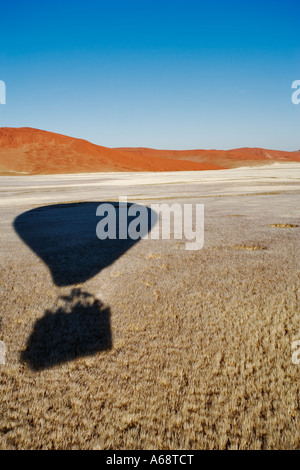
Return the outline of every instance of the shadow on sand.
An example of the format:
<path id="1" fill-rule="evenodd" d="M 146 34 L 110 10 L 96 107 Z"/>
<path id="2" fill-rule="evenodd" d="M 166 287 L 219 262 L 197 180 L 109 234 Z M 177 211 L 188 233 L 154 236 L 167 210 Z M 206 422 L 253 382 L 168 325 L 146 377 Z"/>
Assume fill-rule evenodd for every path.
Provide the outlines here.
<path id="1" fill-rule="evenodd" d="M 97 274 L 104 268 L 110 265 L 140 240 L 124 239 L 113 239 L 99 240 L 96 235 L 96 226 L 100 219 L 96 214 L 96 209 L 102 202 L 86 202 L 84 203 L 59 204 L 40 207 L 24 213 L 17 217 L 14 222 L 14 228 L 22 240 L 40 257 L 50 270 L 54 284 L 61 287 L 70 286 L 83 283 Z M 21 359 L 27 362 L 33 370 L 41 370 L 76 358 L 93 354 L 99 351 L 107 350 L 112 347 L 110 322 L 110 309 L 103 306 L 102 302 L 90 294 L 77 288 L 72 290 L 69 296 L 60 297 L 57 303 L 63 303 L 54 311 L 46 310 L 44 317 L 37 321 L 28 340 L 26 350 L 21 354 Z M 147 232 L 151 230 L 157 219 L 157 214 L 147 207 L 148 219 Z M 117 234 L 119 229 L 119 203 L 109 202 L 116 208 Z M 131 221 L 136 217 L 128 217 L 127 229 Z M 127 203 L 127 209 L 133 204 Z"/>
<path id="2" fill-rule="evenodd" d="M 59 298 L 59 303 L 63 303 L 54 311 L 46 310 L 45 315 L 35 323 L 33 331 L 27 343 L 27 348 L 21 355 L 21 360 L 27 362 L 34 371 L 42 370 L 83 356 L 88 356 L 104 350 L 108 350 L 112 348 L 110 322 L 110 311 L 109 307 L 104 307 L 100 300 L 96 299 L 90 294 L 79 289 L 72 289 L 70 296 L 63 296 Z"/>
<path id="3" fill-rule="evenodd" d="M 20 237 L 44 262 L 50 269 L 54 283 L 58 286 L 68 286 L 85 282 L 97 274 L 104 268 L 110 265 L 140 240 L 124 239 L 113 239 L 99 240 L 96 235 L 96 226 L 100 219 L 96 215 L 96 211 L 101 202 L 84 202 L 69 204 L 59 204 L 40 207 L 24 213 L 17 217 L 14 222 L 14 228 Z M 156 212 L 147 207 L 148 217 L 147 232 L 157 222 Z M 105 203 L 115 206 L 117 217 L 117 234 L 119 230 L 119 204 L 114 202 Z M 128 216 L 127 228 L 134 218 Z M 128 203 L 128 209 L 133 205 Z"/>

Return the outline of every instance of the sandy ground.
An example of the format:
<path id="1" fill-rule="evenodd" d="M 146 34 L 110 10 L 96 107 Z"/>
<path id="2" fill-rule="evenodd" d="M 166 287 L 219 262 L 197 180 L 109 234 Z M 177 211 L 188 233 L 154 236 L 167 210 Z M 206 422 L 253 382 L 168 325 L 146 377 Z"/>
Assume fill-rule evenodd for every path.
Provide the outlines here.
<path id="1" fill-rule="evenodd" d="M 299 209 L 300 185 L 300 164 L 290 164 L 209 172 L 143 173 L 0 177 L 1 196 L 0 203 L 1 218 L 0 339 L 6 346 L 6 365 L 0 365 L 0 448 L 25 449 L 258 449 L 300 449 L 300 398 L 299 389 L 300 366 L 292 362 L 292 342 L 300 337 L 299 279 L 300 220 Z M 185 240 L 142 240 L 136 243 L 98 243 L 93 237 L 95 203 L 118 200 L 119 195 L 127 195 L 130 202 L 149 205 L 156 202 L 203 203 L 205 207 L 205 245 L 200 251 L 185 251 Z"/>
<path id="2" fill-rule="evenodd" d="M 92 173 L 73 175 L 59 175 L 11 176 L 0 176 L 0 206 L 34 204 L 38 201 L 46 203 L 77 201 L 88 201 L 118 199 L 119 195 L 127 195 L 136 199 L 184 197 L 194 198 L 221 195 L 234 195 L 264 191 L 291 190 L 299 186 L 299 173 L 300 163 L 275 164 L 224 170 L 210 171 L 164 172 L 160 173 L 154 172 L 134 172 Z"/>

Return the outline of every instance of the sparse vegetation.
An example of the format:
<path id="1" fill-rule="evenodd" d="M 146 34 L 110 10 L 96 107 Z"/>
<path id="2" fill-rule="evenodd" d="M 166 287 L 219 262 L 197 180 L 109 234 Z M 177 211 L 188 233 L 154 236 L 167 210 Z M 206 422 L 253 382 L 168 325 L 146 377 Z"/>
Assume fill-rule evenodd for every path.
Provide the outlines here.
<path id="1" fill-rule="evenodd" d="M 269 227 L 276 228 L 296 228 L 299 226 L 295 224 L 270 224 Z"/>
<path id="2" fill-rule="evenodd" d="M 29 207 L 2 207 L 0 310 L 1 324 L 0 339 L 5 341 L 7 348 L 7 364 L 0 368 L 0 448 L 5 449 L 264 449 L 300 449 L 299 367 L 292 363 L 291 341 L 300 339 L 299 280 L 299 238 L 297 230 L 290 230 L 288 238 L 282 231 L 268 229 L 275 216 L 284 216 L 288 208 L 297 207 L 298 194 L 283 193 L 267 197 L 249 196 L 242 201 L 244 217 L 226 218 L 238 202 L 233 198 L 210 198 L 205 205 L 205 245 L 201 251 L 187 252 L 179 241 L 142 240 L 92 278 L 75 286 L 56 287 L 44 262 L 20 240 L 12 227 L 12 221 Z M 71 354 L 68 361 L 32 369 L 32 352 L 45 354 L 37 326 L 46 334 L 51 325 L 67 336 L 74 312 L 77 335 L 82 338 L 78 325 L 85 327 L 87 349 L 81 342 L 77 357 Z M 90 321 L 104 310 L 110 325 L 109 347 L 88 352 L 90 336 L 97 345 L 97 330 L 92 328 Z M 45 320 L 46 311 L 55 318 Z M 83 257 L 80 261 L 83 267 L 87 260 Z M 70 336 L 65 346 L 70 350 Z M 68 309 L 64 303 L 71 297 Z M 85 303 L 88 319 L 85 325 Z M 64 326 L 63 331 L 59 325 L 61 318 Z M 85 300 L 82 292 L 89 292 Z M 58 346 L 64 351 L 63 343 Z"/>
<path id="3" fill-rule="evenodd" d="M 238 250 L 247 250 L 254 251 L 260 250 L 264 250 L 268 249 L 264 246 L 256 245 L 246 245 L 242 244 L 244 245 L 235 245 L 234 248 Z"/>

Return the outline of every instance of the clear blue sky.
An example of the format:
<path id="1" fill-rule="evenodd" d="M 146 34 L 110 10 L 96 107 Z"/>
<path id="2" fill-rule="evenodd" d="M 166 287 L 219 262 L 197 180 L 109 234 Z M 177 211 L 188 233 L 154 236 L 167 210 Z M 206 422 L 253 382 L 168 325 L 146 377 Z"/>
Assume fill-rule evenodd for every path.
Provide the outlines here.
<path id="1" fill-rule="evenodd" d="M 50 0 L 28 1 L 0 0 L 0 79 L 7 83 L 7 105 L 0 105 L 0 126 L 19 127 L 34 127 L 85 139 L 104 146 L 139 146 L 174 149 L 256 147 L 290 150 L 300 149 L 300 107 L 291 103 L 292 81 L 300 79 L 300 0 L 273 1 L 223 0 L 210 1 L 176 0 Z"/>

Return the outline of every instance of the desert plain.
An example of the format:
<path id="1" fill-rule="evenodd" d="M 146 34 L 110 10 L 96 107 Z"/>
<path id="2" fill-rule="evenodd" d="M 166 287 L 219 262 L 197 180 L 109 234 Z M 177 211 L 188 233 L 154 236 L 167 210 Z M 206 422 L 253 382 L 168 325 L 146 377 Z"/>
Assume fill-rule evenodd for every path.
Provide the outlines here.
<path id="1" fill-rule="evenodd" d="M 1 219 L 0 338 L 6 345 L 6 364 L 0 366 L 0 448 L 8 449 L 300 449 L 300 366 L 292 362 L 293 342 L 300 339 L 300 266 L 299 262 L 300 240 L 300 163 L 283 162 L 265 165 L 206 171 L 93 173 L 62 175 L 0 176 L 0 205 Z M 110 244 L 95 238 L 95 207 L 102 202 L 116 202 L 123 194 L 130 202 L 149 206 L 153 203 L 205 204 L 205 241 L 202 250 L 186 251 L 184 240 L 139 240 L 134 243 Z"/>

